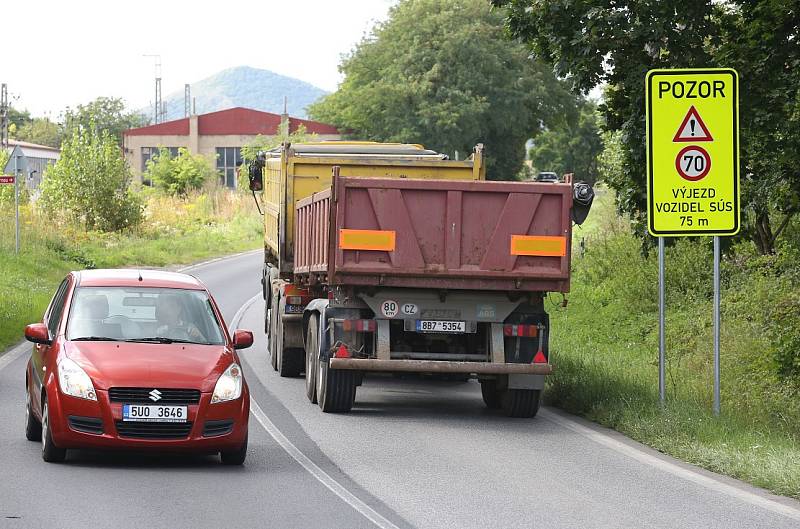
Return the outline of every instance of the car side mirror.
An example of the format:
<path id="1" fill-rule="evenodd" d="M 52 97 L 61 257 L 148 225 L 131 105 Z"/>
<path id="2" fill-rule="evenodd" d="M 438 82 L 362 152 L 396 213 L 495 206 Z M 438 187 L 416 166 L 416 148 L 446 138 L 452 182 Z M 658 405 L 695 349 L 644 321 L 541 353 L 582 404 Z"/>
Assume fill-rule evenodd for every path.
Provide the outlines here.
<path id="1" fill-rule="evenodd" d="M 240 350 L 248 348 L 252 346 L 254 341 L 252 332 L 247 330 L 237 330 L 234 332 L 233 343 L 234 349 Z"/>
<path id="2" fill-rule="evenodd" d="M 25 331 L 25 338 L 29 341 L 34 343 L 48 345 L 52 344 L 47 326 L 43 323 L 35 323 L 26 326 Z"/>

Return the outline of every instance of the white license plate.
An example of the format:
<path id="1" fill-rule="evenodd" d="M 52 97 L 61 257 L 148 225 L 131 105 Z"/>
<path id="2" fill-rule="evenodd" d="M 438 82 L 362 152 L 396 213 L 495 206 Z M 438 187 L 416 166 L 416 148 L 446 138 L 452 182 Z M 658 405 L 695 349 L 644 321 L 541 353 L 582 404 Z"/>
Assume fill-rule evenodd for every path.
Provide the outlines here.
<path id="1" fill-rule="evenodd" d="M 466 322 L 462 321 L 425 320 L 416 320 L 416 328 L 417 332 L 430 333 L 466 333 Z"/>
<path id="2" fill-rule="evenodd" d="M 123 421 L 136 422 L 186 422 L 188 415 L 188 406 L 151 405 L 123 404 Z"/>

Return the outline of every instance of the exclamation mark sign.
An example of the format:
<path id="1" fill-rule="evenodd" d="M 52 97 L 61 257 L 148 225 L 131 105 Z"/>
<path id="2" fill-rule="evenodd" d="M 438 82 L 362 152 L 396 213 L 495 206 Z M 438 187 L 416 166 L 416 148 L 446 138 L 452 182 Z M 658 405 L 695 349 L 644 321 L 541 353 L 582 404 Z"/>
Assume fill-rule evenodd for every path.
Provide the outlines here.
<path id="1" fill-rule="evenodd" d="M 696 121 L 693 117 L 690 121 L 691 136 L 694 137 L 695 135 L 695 131 Z"/>

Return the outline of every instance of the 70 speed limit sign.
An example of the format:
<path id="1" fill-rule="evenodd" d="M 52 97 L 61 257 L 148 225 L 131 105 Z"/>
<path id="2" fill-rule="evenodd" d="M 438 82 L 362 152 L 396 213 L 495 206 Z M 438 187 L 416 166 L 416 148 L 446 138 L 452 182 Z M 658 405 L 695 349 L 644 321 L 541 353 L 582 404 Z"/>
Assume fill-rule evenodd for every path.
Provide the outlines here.
<path id="1" fill-rule="evenodd" d="M 738 76 L 733 69 L 704 69 L 678 70 L 651 70 L 646 77 L 647 116 L 648 228 L 653 236 L 732 235 L 739 231 L 740 223 L 739 199 Z"/>

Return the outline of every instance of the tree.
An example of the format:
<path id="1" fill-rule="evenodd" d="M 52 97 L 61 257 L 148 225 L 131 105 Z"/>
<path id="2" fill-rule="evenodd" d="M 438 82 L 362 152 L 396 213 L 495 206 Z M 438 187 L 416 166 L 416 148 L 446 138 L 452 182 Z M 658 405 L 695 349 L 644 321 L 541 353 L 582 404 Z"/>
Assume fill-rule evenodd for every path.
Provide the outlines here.
<path id="1" fill-rule="evenodd" d="M 46 118 L 34 118 L 17 129 L 15 136 L 17 140 L 29 142 L 56 148 L 60 147 L 63 134 L 62 127 Z"/>
<path id="2" fill-rule="evenodd" d="M 640 232 L 644 233 L 646 205 L 645 160 L 644 77 L 651 68 L 734 67 L 740 72 L 741 174 L 746 230 L 763 253 L 773 252 L 775 239 L 785 224 L 800 208 L 800 65 L 798 17 L 800 6 L 796 0 L 678 0 L 671 2 L 624 0 L 612 3 L 602 0 L 567 2 L 560 0 L 491 0 L 495 6 L 505 6 L 506 23 L 511 35 L 527 42 L 535 56 L 552 64 L 557 74 L 570 80 L 575 90 L 584 92 L 604 81 L 608 86 L 603 107 L 607 131 L 620 131 L 624 148 L 623 161 L 624 173 L 612 182 L 621 209 L 631 215 Z M 782 213 L 781 225 L 773 233 L 770 214 Z"/>
<path id="3" fill-rule="evenodd" d="M 172 157 L 169 150 L 161 147 L 158 154 L 148 161 L 147 168 L 144 177 L 152 181 L 154 185 L 171 195 L 177 195 L 185 197 L 190 190 L 201 189 L 206 182 L 213 179 L 217 174 L 212 161 L 200 154 L 191 154 L 188 149 L 181 147 L 176 157 Z"/>
<path id="4" fill-rule="evenodd" d="M 65 215 L 69 219 L 83 224 L 86 229 L 95 229 L 103 231 L 116 231 L 136 225 L 142 220 L 142 205 L 139 197 L 130 191 L 130 172 L 112 135 L 106 130 L 100 131 L 91 123 L 89 127 L 74 128 L 63 143 L 60 158 L 49 170 L 41 185 L 41 194 L 38 204 L 48 213 Z"/>
<path id="5" fill-rule="evenodd" d="M 577 120 L 565 120 L 554 127 L 546 130 L 539 135 L 529 153 L 533 166 L 542 171 L 552 171 L 559 174 L 574 173 L 576 179 L 592 183 L 596 182 L 598 178 L 598 156 L 603 149 L 603 141 L 601 137 L 599 118 L 596 104 L 590 101 L 582 101 L 580 107 L 580 112 Z"/>
<path id="6" fill-rule="evenodd" d="M 310 107 L 308 112 L 316 119 L 331 123 L 359 138 L 386 141 L 422 143 L 428 147 L 453 155 L 457 151 L 466 155 L 478 143 L 486 144 L 488 177 L 495 179 L 513 179 L 520 170 L 525 153 L 525 141 L 536 135 L 543 123 L 552 124 L 574 109 L 574 99 L 543 63 L 530 60 L 525 46 L 505 38 L 501 14 L 491 10 L 485 0 L 402 0 L 390 10 L 388 20 L 376 26 L 343 61 L 339 68 L 345 77 L 338 90 Z"/>
<path id="7" fill-rule="evenodd" d="M 122 142 L 122 133 L 126 130 L 144 125 L 146 120 L 140 113 L 127 111 L 124 102 L 121 98 L 105 97 L 99 97 L 86 105 L 79 105 L 74 109 L 66 108 L 64 115 L 64 124 L 67 131 L 81 127 L 85 128 L 93 127 L 98 131 L 108 131 L 119 146 Z"/>

